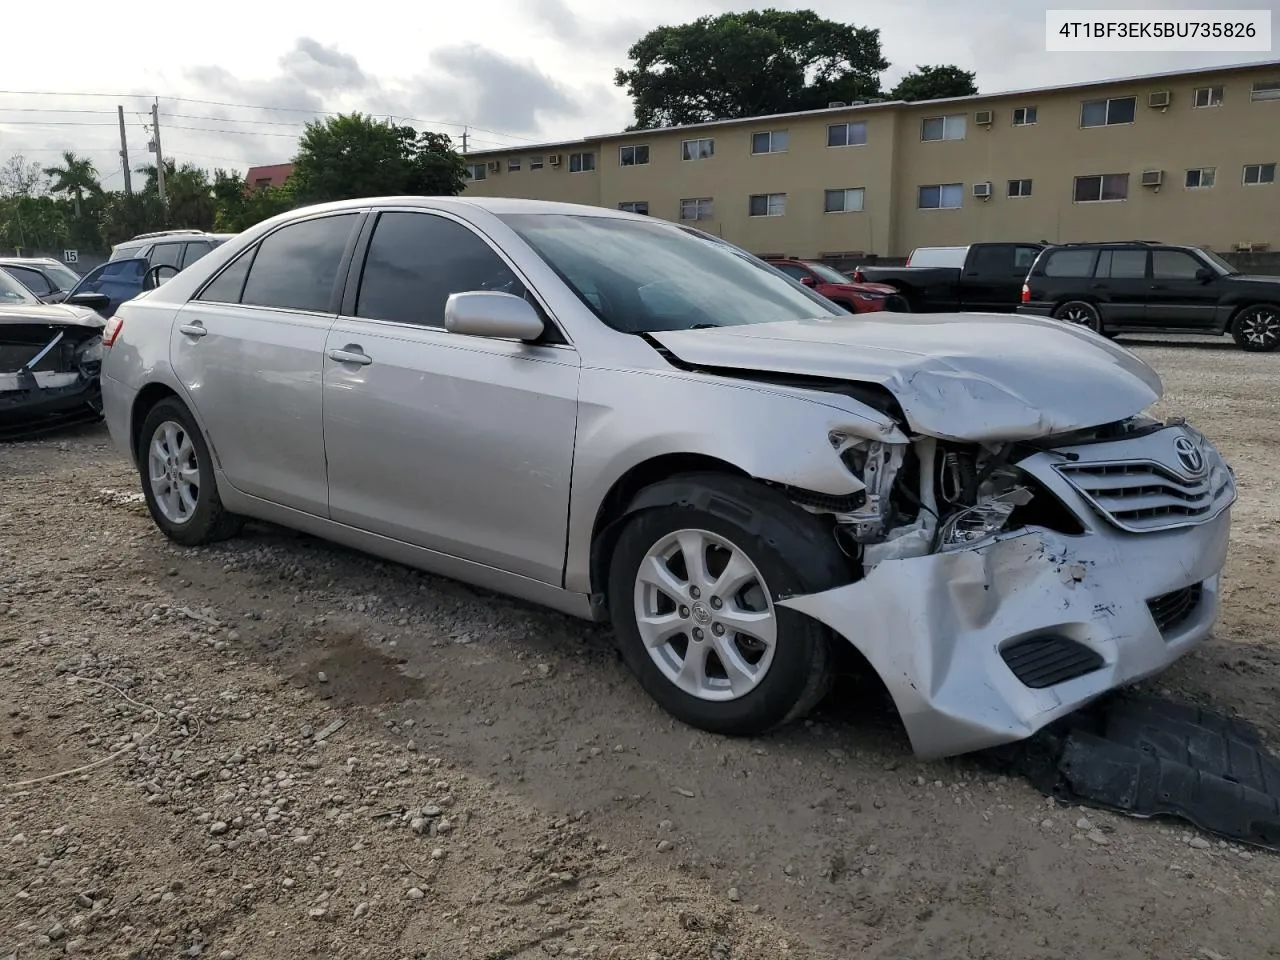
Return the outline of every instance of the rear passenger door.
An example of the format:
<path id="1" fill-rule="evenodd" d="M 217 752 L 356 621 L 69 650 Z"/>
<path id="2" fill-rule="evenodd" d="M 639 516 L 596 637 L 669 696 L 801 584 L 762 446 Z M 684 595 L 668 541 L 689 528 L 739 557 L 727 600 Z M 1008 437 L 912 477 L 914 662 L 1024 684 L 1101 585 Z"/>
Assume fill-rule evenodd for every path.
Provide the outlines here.
<path id="1" fill-rule="evenodd" d="M 1102 314 L 1104 322 L 1108 327 L 1142 328 L 1147 322 L 1147 302 L 1150 290 L 1149 269 L 1149 251 L 1145 248 L 1105 247 L 1099 249 L 1091 290 Z"/>
<path id="2" fill-rule="evenodd" d="M 506 260 L 471 226 L 445 215 L 417 210 L 387 210 L 377 215 L 357 286 L 350 283 L 343 313 L 329 333 L 324 364 L 324 440 L 327 453 L 331 519 L 360 529 L 557 586 L 563 578 L 580 363 L 576 350 L 559 336 L 537 344 L 453 334 L 444 329 L 445 304 L 451 293 L 485 290 L 515 293 L 538 305 Z"/>
<path id="3" fill-rule="evenodd" d="M 243 493 L 317 516 L 328 516 L 328 499 L 322 417 L 322 373 L 326 335 L 336 316 L 342 284 L 363 212 L 346 212 L 296 220 L 278 228 L 229 263 L 178 314 L 170 335 L 170 363 L 192 400 L 227 480 Z"/>

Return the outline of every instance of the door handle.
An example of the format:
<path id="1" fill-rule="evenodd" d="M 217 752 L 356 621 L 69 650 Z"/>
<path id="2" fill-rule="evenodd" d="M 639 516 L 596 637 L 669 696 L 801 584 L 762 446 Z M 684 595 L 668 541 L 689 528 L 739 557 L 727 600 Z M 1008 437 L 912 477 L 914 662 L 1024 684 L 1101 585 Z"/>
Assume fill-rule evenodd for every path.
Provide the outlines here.
<path id="1" fill-rule="evenodd" d="M 353 345 L 349 345 L 349 349 L 335 349 L 328 352 L 329 358 L 337 362 L 344 363 L 351 363 L 361 365 L 367 365 L 372 363 L 372 358 Z"/>
<path id="2" fill-rule="evenodd" d="M 1165 285 L 1161 284 L 1153 284 L 1151 287 L 1152 290 L 1166 290 L 1169 288 Z"/>
<path id="3" fill-rule="evenodd" d="M 208 332 L 206 328 L 199 322 L 184 324 L 179 327 L 180 332 L 189 336 L 198 338 L 206 336 Z"/>
<path id="4" fill-rule="evenodd" d="M 1107 284 L 1100 283 L 1096 283 L 1091 285 L 1090 284 L 1090 289 L 1105 289 Z"/>

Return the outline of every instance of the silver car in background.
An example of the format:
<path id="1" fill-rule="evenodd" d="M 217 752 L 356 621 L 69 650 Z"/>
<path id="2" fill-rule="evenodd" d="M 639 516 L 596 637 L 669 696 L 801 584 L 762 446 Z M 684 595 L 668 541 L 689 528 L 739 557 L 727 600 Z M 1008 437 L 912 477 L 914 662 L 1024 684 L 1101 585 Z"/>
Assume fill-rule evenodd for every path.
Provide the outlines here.
<path id="1" fill-rule="evenodd" d="M 196 546 L 236 534 L 245 518 L 259 518 L 614 626 L 625 659 L 648 692 L 675 717 L 706 730 L 751 735 L 802 715 L 827 692 L 836 645 L 850 645 L 886 684 L 920 757 L 954 754 L 1020 739 L 1104 693 L 1162 670 L 1207 636 L 1216 617 L 1235 483 L 1219 452 L 1191 426 L 1143 416 L 1163 391 L 1157 374 L 1128 351 L 1084 329 L 1013 315 L 850 315 L 754 257 L 655 219 L 596 208 L 510 199 L 405 198 L 350 201 L 286 213 L 233 238 L 159 288 L 121 306 L 106 328 L 103 397 L 112 437 L 137 466 L 152 518 L 172 541 Z"/>

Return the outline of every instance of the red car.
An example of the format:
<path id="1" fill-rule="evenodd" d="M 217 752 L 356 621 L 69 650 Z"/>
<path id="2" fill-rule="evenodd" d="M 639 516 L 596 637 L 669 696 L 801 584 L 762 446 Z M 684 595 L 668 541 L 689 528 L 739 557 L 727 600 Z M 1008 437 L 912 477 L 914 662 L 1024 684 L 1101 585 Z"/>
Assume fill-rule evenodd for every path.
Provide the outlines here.
<path id="1" fill-rule="evenodd" d="M 770 259 L 766 261 L 790 276 L 853 313 L 885 311 L 909 312 L 909 305 L 894 287 L 883 284 L 869 283 L 857 283 L 831 266 L 818 262 L 793 259 Z"/>

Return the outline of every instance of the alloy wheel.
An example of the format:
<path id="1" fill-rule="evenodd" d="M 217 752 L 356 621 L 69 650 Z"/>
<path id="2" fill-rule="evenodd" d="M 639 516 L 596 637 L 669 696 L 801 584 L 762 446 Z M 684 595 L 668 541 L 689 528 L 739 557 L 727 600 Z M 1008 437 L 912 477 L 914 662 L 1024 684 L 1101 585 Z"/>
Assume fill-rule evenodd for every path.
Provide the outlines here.
<path id="1" fill-rule="evenodd" d="M 1237 322 L 1239 326 L 1240 338 L 1246 343 L 1263 348 L 1271 348 L 1280 342 L 1280 312 L 1273 308 L 1257 307 L 1240 316 Z"/>
<path id="2" fill-rule="evenodd" d="M 198 504 L 200 489 L 199 466 L 195 447 L 185 428 L 177 421 L 167 420 L 159 424 L 153 433 L 148 450 L 148 478 L 156 505 L 165 519 L 174 524 L 183 524 L 189 521 Z"/>

